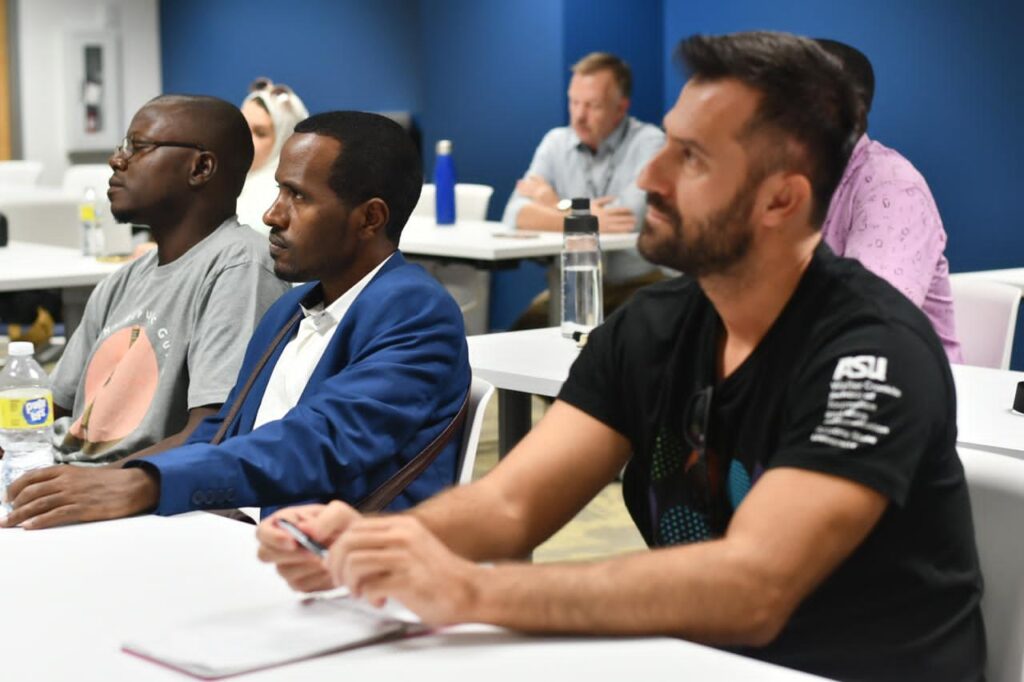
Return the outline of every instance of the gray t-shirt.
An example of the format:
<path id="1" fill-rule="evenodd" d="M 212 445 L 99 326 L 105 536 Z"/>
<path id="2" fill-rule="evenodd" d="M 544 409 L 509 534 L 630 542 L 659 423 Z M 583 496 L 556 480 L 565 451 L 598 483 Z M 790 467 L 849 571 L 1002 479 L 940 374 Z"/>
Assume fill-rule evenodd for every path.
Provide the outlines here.
<path id="1" fill-rule="evenodd" d="M 190 409 L 223 403 L 234 383 L 253 328 L 267 309 L 288 287 L 274 275 L 266 239 L 231 218 L 174 262 L 158 267 L 155 249 L 101 281 L 88 300 L 82 322 L 70 340 L 52 378 L 54 402 L 65 407 L 72 405 L 72 417 L 57 459 L 63 462 L 102 463 L 115 461 L 162 440 L 184 428 Z"/>

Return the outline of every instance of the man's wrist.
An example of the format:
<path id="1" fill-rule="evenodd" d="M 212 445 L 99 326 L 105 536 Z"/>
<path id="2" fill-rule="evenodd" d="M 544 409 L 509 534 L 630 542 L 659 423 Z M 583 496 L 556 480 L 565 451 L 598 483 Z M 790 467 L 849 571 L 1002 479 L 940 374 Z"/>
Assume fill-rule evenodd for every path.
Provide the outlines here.
<path id="1" fill-rule="evenodd" d="M 130 503 L 134 513 L 152 513 L 158 506 L 160 495 L 160 484 L 158 472 L 147 467 L 136 466 L 124 469 L 130 488 Z"/>
<path id="2" fill-rule="evenodd" d="M 467 570 L 464 582 L 465 588 L 464 605 L 458 618 L 459 622 L 495 623 L 500 617 L 489 597 L 490 591 L 487 586 L 493 586 L 495 567 L 490 564 L 478 564 L 467 560 Z"/>

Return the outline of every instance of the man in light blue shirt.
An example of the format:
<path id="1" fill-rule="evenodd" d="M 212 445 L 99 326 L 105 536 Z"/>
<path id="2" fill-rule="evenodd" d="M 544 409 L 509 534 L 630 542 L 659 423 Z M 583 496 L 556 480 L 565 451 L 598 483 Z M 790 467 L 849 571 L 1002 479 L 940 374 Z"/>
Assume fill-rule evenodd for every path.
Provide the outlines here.
<path id="1" fill-rule="evenodd" d="M 616 56 L 606 53 L 591 53 L 572 66 L 573 75 L 568 91 L 569 126 L 556 128 L 546 134 L 537 149 L 525 177 L 519 181 L 505 209 L 503 222 L 511 228 L 534 230 L 561 231 L 568 200 L 574 197 L 589 197 L 602 232 L 638 232 L 645 207 L 645 194 L 635 185 L 638 174 L 664 143 L 664 135 L 659 128 L 628 116 L 632 81 L 629 66 Z M 606 310 L 613 307 L 636 288 L 658 277 L 656 268 L 632 251 L 609 254 L 605 274 L 605 294 Z M 625 294 L 616 297 L 607 285 L 614 289 L 625 288 Z"/>

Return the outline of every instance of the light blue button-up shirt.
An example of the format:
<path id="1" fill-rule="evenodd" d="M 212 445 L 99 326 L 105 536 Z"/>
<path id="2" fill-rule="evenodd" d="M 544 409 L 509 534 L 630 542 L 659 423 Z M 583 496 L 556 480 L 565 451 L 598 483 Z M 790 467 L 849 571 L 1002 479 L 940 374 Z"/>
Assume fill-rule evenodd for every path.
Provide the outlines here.
<path id="1" fill-rule="evenodd" d="M 659 128 L 627 116 L 614 131 L 603 141 L 595 152 L 582 143 L 571 127 L 559 127 L 548 132 L 536 150 L 526 175 L 536 175 L 544 178 L 561 198 L 614 196 L 612 205 L 628 207 L 638 219 L 634 230 L 639 231 L 646 208 L 646 194 L 637 187 L 637 178 L 647 163 L 664 144 L 664 134 Z M 646 274 L 655 267 L 633 252 L 615 252 L 608 255 L 605 279 L 613 284 Z M 513 191 L 504 211 L 503 223 L 515 229 L 520 209 L 531 200 Z"/>

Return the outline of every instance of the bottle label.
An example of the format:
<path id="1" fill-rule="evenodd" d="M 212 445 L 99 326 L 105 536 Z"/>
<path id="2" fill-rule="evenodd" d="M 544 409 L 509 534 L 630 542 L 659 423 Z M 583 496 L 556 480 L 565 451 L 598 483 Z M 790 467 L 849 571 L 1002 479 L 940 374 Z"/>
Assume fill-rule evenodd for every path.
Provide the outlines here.
<path id="1" fill-rule="evenodd" d="M 96 212 L 94 204 L 82 204 L 79 208 L 80 221 L 85 222 L 96 222 Z"/>
<path id="2" fill-rule="evenodd" d="M 36 429 L 53 425 L 52 394 L 48 391 L 44 394 L 28 398 L 18 398 L 0 397 L 0 428 L 14 430 Z"/>

